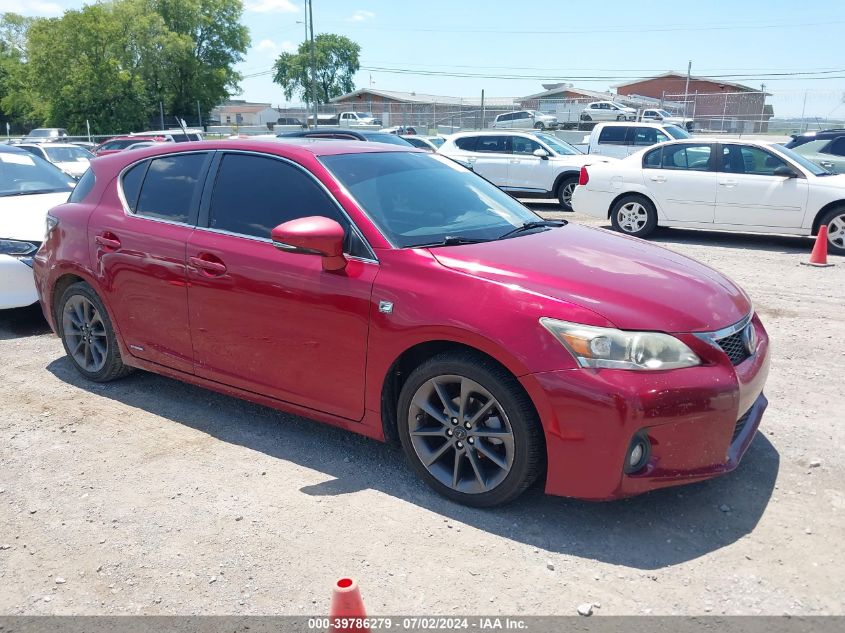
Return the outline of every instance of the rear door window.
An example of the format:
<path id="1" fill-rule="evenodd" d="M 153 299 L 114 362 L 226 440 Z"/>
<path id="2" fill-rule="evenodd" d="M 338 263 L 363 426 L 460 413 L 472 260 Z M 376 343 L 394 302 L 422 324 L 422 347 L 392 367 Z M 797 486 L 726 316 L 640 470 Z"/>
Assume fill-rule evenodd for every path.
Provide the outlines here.
<path id="1" fill-rule="evenodd" d="M 476 146 L 478 137 L 471 136 L 467 137 L 459 138 L 454 141 L 455 146 L 464 151 L 472 152 L 475 151 Z"/>
<path id="2" fill-rule="evenodd" d="M 708 144 L 681 144 L 661 147 L 661 167 L 664 169 L 698 171 L 708 171 L 712 152 L 712 147 Z"/>
<path id="3" fill-rule="evenodd" d="M 626 144 L 626 137 L 629 127 L 627 126 L 606 126 L 601 131 L 599 136 L 598 143 L 603 144 L 611 144 L 622 145 Z"/>
<path id="4" fill-rule="evenodd" d="M 189 223 L 194 221 L 200 190 L 200 184 L 205 173 L 209 153 L 193 153 L 166 156 L 150 160 L 146 175 L 143 181 L 135 211 L 136 215 L 180 223 Z"/>
<path id="5" fill-rule="evenodd" d="M 722 171 L 732 173 L 772 176 L 777 168 L 787 166 L 786 162 L 770 153 L 757 147 L 736 145 L 723 145 Z"/>
<path id="6" fill-rule="evenodd" d="M 510 153 L 510 137 L 506 136 L 478 136 L 475 152 L 494 153 Z"/>
<path id="7" fill-rule="evenodd" d="M 824 153 L 832 154 L 837 156 L 841 156 L 845 157 L 845 136 L 841 136 L 833 141 Z"/>
<path id="8" fill-rule="evenodd" d="M 632 144 L 636 146 L 649 146 L 660 142 L 664 142 L 670 140 L 667 136 L 655 128 L 647 127 L 636 127 L 633 132 Z"/>

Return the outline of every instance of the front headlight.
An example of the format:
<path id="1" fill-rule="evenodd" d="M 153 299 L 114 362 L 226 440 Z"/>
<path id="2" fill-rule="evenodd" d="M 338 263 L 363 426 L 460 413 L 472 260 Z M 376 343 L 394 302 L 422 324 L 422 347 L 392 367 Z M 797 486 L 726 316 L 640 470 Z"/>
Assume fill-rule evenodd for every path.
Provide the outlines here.
<path id="1" fill-rule="evenodd" d="M 640 370 L 664 370 L 695 366 L 701 363 L 699 357 L 686 345 L 674 336 L 657 332 L 635 332 L 609 328 L 590 326 L 545 317 L 540 319 L 540 323 L 564 345 L 582 367 Z"/>
<path id="2" fill-rule="evenodd" d="M 0 254 L 8 255 L 18 257 L 30 255 L 36 252 L 38 248 L 37 244 L 25 241 L 6 239 L 0 239 Z"/>

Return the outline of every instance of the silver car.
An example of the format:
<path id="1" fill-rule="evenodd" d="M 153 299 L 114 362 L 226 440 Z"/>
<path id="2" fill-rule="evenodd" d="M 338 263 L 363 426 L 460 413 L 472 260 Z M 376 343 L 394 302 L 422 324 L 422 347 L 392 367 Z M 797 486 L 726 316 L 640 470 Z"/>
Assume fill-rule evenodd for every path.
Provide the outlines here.
<path id="1" fill-rule="evenodd" d="M 517 129 L 522 128 L 542 130 L 551 129 L 556 129 L 558 126 L 558 120 L 556 116 L 545 114 L 537 111 L 529 110 L 522 110 L 498 115 L 495 119 L 492 125 L 493 128 Z"/>

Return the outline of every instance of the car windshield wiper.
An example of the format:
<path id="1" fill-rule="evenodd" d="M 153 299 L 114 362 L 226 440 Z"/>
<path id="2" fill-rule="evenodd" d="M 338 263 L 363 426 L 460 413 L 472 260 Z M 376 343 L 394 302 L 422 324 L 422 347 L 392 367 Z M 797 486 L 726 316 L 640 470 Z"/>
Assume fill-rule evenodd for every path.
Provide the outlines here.
<path id="1" fill-rule="evenodd" d="M 511 230 L 496 238 L 498 240 L 505 239 L 527 231 L 542 228 L 565 226 L 568 222 L 565 220 L 542 220 L 527 222 Z"/>
<path id="2" fill-rule="evenodd" d="M 481 243 L 490 241 L 489 239 L 483 238 L 473 238 L 458 236 L 445 236 L 442 240 L 435 242 L 423 244 L 412 245 L 411 248 L 424 248 L 442 246 L 446 246 Z"/>

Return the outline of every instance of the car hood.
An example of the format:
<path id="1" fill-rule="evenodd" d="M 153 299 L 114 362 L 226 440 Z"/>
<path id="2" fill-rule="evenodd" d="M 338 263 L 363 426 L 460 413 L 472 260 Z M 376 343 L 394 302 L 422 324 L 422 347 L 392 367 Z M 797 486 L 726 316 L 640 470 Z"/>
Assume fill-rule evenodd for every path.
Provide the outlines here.
<path id="1" fill-rule="evenodd" d="M 77 176 L 81 175 L 89 168 L 89 161 L 81 162 L 83 161 L 69 161 L 67 162 L 60 162 L 54 163 L 55 165 L 67 173 Z"/>
<path id="2" fill-rule="evenodd" d="M 0 238 L 34 241 L 40 242 L 44 239 L 45 229 L 45 218 L 49 209 L 67 201 L 70 192 L 57 192 L 59 193 L 37 194 L 0 197 Z"/>
<path id="3" fill-rule="evenodd" d="M 579 305 L 601 316 L 620 329 L 674 332 L 698 332 L 718 330 L 739 321 L 751 311 L 751 305 L 747 295 L 728 278 L 703 264 L 669 250 L 634 238 L 618 235 L 602 229 L 580 226 L 571 223 L 563 227 L 498 241 L 430 249 L 440 265 L 477 277 L 513 286 L 557 300 Z M 553 313 L 540 315 L 566 319 L 566 310 L 554 314 L 554 306 L 543 306 Z"/>

